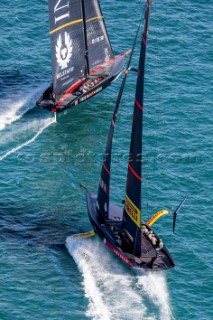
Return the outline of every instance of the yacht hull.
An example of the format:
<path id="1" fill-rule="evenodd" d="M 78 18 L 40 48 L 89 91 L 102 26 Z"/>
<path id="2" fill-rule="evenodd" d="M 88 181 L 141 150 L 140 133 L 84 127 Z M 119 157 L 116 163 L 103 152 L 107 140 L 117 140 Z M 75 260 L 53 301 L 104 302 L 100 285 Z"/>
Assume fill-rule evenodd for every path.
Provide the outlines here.
<path id="1" fill-rule="evenodd" d="M 55 101 L 54 96 L 53 86 L 48 87 L 36 103 L 37 105 L 46 109 L 50 111 L 59 113 L 75 106 L 89 99 L 94 96 L 98 93 L 106 88 L 114 81 L 118 78 L 121 73 L 122 73 L 125 61 L 125 57 L 126 53 L 115 57 L 110 63 L 110 61 L 103 65 L 98 67 L 92 71 L 87 77 L 80 79 L 74 84 L 70 88 L 69 90 L 62 95 L 58 101 Z"/>
<path id="2" fill-rule="evenodd" d="M 138 257 L 133 254 L 133 249 L 130 244 L 125 237 L 122 231 L 122 216 L 123 212 L 122 208 L 110 203 L 109 210 L 109 214 L 110 218 L 104 221 L 98 212 L 96 205 L 97 201 L 96 196 L 87 191 L 87 206 L 89 218 L 92 226 L 94 230 L 104 241 L 104 242 L 109 248 L 112 251 L 123 261 L 131 267 L 135 269 L 139 269 L 143 271 L 154 271 L 165 270 L 171 268 L 175 266 L 174 262 L 165 245 L 161 241 L 151 228 L 144 223 L 142 225 L 143 230 L 141 229 L 142 234 L 141 247 L 141 255 L 142 256 Z M 150 232 L 156 240 L 156 244 L 153 244 L 149 237 Z M 148 231 L 145 233 L 142 231 L 144 230 Z M 161 243 L 161 246 L 158 245 Z"/>

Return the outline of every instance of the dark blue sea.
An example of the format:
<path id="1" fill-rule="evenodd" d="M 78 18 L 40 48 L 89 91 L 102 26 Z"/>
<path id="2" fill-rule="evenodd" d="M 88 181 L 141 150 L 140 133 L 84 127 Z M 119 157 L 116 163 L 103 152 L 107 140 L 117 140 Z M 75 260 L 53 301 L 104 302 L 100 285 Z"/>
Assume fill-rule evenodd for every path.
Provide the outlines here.
<path id="1" fill-rule="evenodd" d="M 212 112 L 213 90 L 213 35 L 212 2 L 203 0 L 166 1 L 153 0 L 150 23 L 146 65 L 144 137 L 143 152 L 143 173 L 142 212 L 145 222 L 160 209 L 174 210 L 185 195 L 189 196 L 177 219 L 176 231 L 173 235 L 171 217 L 162 217 L 153 227 L 166 244 L 176 263 L 175 268 L 166 272 L 139 274 L 134 272 L 116 258 L 96 236 L 90 239 L 72 241 L 65 248 L 65 240 L 70 235 L 91 230 L 86 208 L 85 194 L 79 187 L 80 182 L 96 194 L 107 134 L 121 79 L 96 96 L 59 116 L 56 123 L 53 114 L 36 106 L 36 100 L 51 81 L 51 67 L 48 12 L 47 0 L 28 1 L 20 0 L 9 1 L 1 0 L 0 7 L 0 212 L 0 285 L 0 320 L 52 319 L 95 320 L 213 320 L 213 260 L 212 256 L 213 236 L 212 200 L 213 196 L 212 150 L 213 128 Z M 131 72 L 128 78 L 115 131 L 113 150 L 111 199 L 119 205 L 124 197 L 136 74 Z M 120 0 L 114 1 L 102 0 L 101 3 L 114 53 L 118 54 L 130 49 L 145 2 Z M 132 65 L 137 68 L 140 44 L 139 37 Z"/>

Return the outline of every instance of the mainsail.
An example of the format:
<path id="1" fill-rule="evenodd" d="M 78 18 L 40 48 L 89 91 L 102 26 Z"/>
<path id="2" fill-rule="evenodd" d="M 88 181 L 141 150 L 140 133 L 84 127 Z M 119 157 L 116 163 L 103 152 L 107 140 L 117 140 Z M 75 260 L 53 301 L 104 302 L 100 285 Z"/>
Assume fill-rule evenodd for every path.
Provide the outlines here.
<path id="1" fill-rule="evenodd" d="M 133 244 L 133 254 L 139 257 L 141 254 L 141 189 L 142 179 L 141 175 L 142 167 L 142 135 L 143 113 L 144 84 L 145 61 L 147 38 L 148 34 L 149 16 L 150 12 L 151 0 L 147 0 L 146 8 L 145 13 L 145 23 L 142 38 L 137 81 L 133 117 L 132 130 L 128 168 L 126 188 L 126 192 L 124 208 L 123 221 L 123 229 L 126 235 Z"/>
<path id="2" fill-rule="evenodd" d="M 50 32 L 52 59 L 53 89 L 57 99 L 69 88 L 82 77 L 86 74 L 85 49 L 85 42 L 83 22 L 83 18 L 81 0 L 49 0 L 49 10 Z"/>
<path id="3" fill-rule="evenodd" d="M 109 130 L 107 142 L 105 150 L 104 159 L 102 165 L 101 175 L 98 189 L 97 204 L 99 213 L 103 215 L 102 219 L 108 219 L 109 209 L 109 201 L 110 179 L 111 158 L 112 148 L 112 143 L 114 131 L 114 128 L 117 117 L 121 99 L 129 70 L 136 43 L 138 35 L 141 25 L 141 20 L 138 27 L 134 41 L 132 47 L 131 53 L 129 57 L 127 65 L 122 82 L 117 99 L 111 123 Z"/>
<path id="4" fill-rule="evenodd" d="M 52 64 L 53 82 L 53 91 L 57 100 L 72 86 L 87 75 L 98 66 L 108 61 L 114 57 L 109 39 L 107 33 L 104 20 L 98 0 L 49 0 L 50 39 L 51 39 Z"/>

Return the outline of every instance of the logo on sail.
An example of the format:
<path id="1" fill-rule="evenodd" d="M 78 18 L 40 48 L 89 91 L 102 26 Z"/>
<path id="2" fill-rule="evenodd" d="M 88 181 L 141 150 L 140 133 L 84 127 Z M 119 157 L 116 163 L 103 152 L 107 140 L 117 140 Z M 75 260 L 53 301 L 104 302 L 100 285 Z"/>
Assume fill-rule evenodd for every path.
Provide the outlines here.
<path id="1" fill-rule="evenodd" d="M 62 36 L 60 33 L 57 40 L 56 49 L 56 54 L 57 62 L 61 68 L 62 70 L 67 68 L 71 58 L 73 49 L 72 44 L 72 40 L 67 32 L 64 33 L 64 38 L 62 41 Z"/>
<path id="2" fill-rule="evenodd" d="M 91 43 L 94 44 L 98 43 L 104 40 L 104 36 L 103 35 L 99 37 L 95 37 L 97 38 L 91 40 Z"/>
<path id="3" fill-rule="evenodd" d="M 140 226 L 140 211 L 137 207 L 130 199 L 126 194 L 125 203 L 125 209 L 128 215 L 139 228 Z"/>

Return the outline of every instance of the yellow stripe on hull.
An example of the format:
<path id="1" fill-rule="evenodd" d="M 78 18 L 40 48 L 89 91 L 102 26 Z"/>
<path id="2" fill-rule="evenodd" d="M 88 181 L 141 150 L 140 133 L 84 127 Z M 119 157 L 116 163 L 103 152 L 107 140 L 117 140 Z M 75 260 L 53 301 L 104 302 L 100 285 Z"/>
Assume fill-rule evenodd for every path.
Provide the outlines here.
<path id="1" fill-rule="evenodd" d="M 70 238 L 74 239 L 75 238 L 87 238 L 95 235 L 95 232 L 94 231 L 91 231 L 83 233 L 75 234 L 69 237 Z"/>

